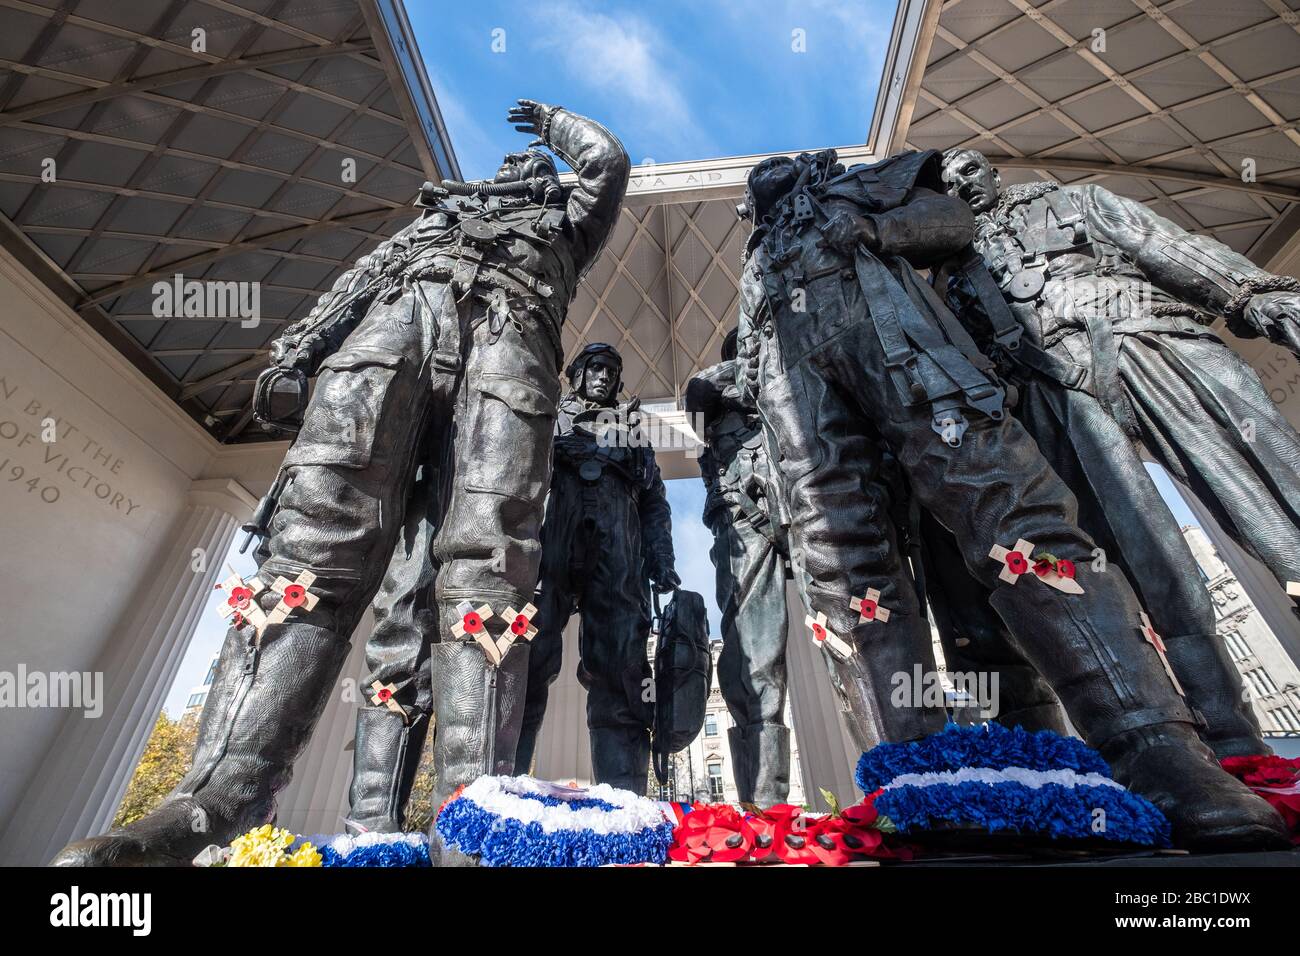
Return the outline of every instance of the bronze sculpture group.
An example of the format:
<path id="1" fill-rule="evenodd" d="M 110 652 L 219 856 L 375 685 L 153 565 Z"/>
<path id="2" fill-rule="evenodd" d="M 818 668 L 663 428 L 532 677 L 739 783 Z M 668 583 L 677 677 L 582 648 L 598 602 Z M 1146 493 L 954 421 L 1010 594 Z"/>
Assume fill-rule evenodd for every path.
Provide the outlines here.
<path id="1" fill-rule="evenodd" d="M 753 222 L 743 261 L 739 323 L 718 364 L 691 380 L 685 403 L 704 423 L 703 469 L 724 633 L 718 680 L 735 723 L 730 735 L 741 799 L 770 805 L 788 793 L 789 732 L 785 725 L 788 563 L 859 744 L 916 739 L 944 726 L 944 709 L 890 699 L 891 677 L 933 665 L 926 595 L 952 659 L 1013 674 L 1000 720 L 1033 728 L 1072 725 L 1114 768 L 1115 778 L 1165 811 L 1180 845 L 1197 848 L 1285 846 L 1281 817 L 1218 767 L 1214 756 L 1263 752 L 1264 744 L 1221 647 L 1195 567 L 1140 464 L 1144 448 L 1205 499 L 1231 532 L 1285 581 L 1300 579 L 1300 438 L 1271 405 L 1250 368 L 1207 329 L 1208 316 L 1226 315 L 1233 330 L 1300 345 L 1297 286 L 1100 188 L 1031 184 L 1006 190 L 978 152 L 911 152 L 845 170 L 831 151 L 767 159 L 750 171 L 743 214 Z M 377 623 L 367 646 L 367 704 L 359 711 L 349 821 L 358 830 L 400 830 L 420 748 L 434 728 L 436 804 L 482 774 L 528 773 L 569 615 L 578 612 L 595 779 L 645 793 L 653 712 L 646 652 L 650 593 L 677 587 L 668 506 L 653 452 L 639 435 L 635 401 L 620 404 L 621 357 L 611 345 L 591 345 L 565 369 L 571 391 L 561 398 L 561 327 L 577 286 L 617 222 L 630 171 L 622 144 L 596 121 L 523 99 L 508 118 L 571 166 L 577 184 L 562 185 L 551 157 L 536 148 L 508 155 L 492 182 L 426 184 L 416 220 L 359 262 L 272 349 L 278 376 L 316 376 L 316 386 L 286 458 L 256 582 L 231 591 L 233 620 L 203 715 L 192 770 L 156 811 L 131 825 L 66 847 L 58 865 L 187 865 L 200 850 L 265 822 L 335 683 L 357 621 L 373 601 Z M 466 862 L 433 834 L 432 855 L 443 864 Z"/>

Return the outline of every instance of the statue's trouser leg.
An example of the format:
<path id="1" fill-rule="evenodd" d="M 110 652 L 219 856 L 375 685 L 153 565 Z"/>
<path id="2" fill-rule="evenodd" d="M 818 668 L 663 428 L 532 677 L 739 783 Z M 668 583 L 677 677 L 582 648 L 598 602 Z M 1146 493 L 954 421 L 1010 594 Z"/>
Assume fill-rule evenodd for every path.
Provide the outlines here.
<path id="1" fill-rule="evenodd" d="M 754 782 L 753 768 L 745 733 L 747 727 L 740 725 L 727 728 L 728 745 L 730 750 L 730 760 L 739 802 L 753 802 Z"/>
<path id="2" fill-rule="evenodd" d="M 493 334 L 487 320 L 477 321 L 467 335 L 464 379 L 459 397 L 450 498 L 433 549 L 439 568 L 436 590 L 441 645 L 435 649 L 433 675 L 437 738 L 434 804 L 438 807 L 456 789 L 485 772 L 512 772 L 525 706 L 528 641 L 519 638 L 498 669 L 484 664 L 484 652 L 471 636 L 459 641 L 453 629 L 463 621 L 462 604 L 489 604 L 496 616 L 487 620 L 486 630 L 494 639 L 507 632 L 513 618 L 507 609 L 519 612 L 533 600 L 541 555 L 539 541 L 545 495 L 550 483 L 550 446 L 559 389 L 558 333 L 539 317 L 526 315 Z M 480 679 L 490 683 L 482 694 L 472 689 Z M 484 706 L 496 717 L 485 725 Z M 454 642 L 466 645 L 461 648 L 443 646 Z"/>
<path id="3" fill-rule="evenodd" d="M 1076 502 L 1019 423 L 1005 416 L 1000 422 L 973 412 L 960 447 L 951 447 L 931 427 L 931 412 L 926 404 L 903 405 L 883 367 L 884 357 L 870 320 L 848 329 L 798 365 L 777 385 L 800 385 L 807 404 L 833 417 L 821 431 L 865 436 L 870 421 L 894 451 L 921 506 L 952 532 L 968 569 L 993 593 L 992 602 L 1025 656 L 1052 685 L 1078 732 L 1112 764 L 1116 779 L 1150 799 L 1171 819 L 1176 840 L 1192 847 L 1276 845 L 1286 829 L 1274 810 L 1219 768 L 1195 732 L 1192 715 L 1166 675 L 1157 651 L 1139 631 L 1140 605 L 1121 571 L 1093 572 L 1088 564 L 1094 543 L 1076 525 Z M 988 557 L 992 546 L 1012 547 L 1021 538 L 1034 543 L 1033 554 L 1048 552 L 1075 562 L 1084 594 L 1065 594 L 1027 573 L 1012 583 L 998 579 L 1005 563 Z M 841 507 L 831 535 L 862 537 L 853 507 Z M 797 468 L 809 458 L 788 432 L 778 428 L 777 437 L 788 462 Z M 815 585 L 819 574 L 836 570 L 809 548 L 808 566 Z M 856 406 L 850 418 L 832 411 L 848 401 Z M 859 438 L 858 454 L 870 454 L 868 442 Z M 812 459 L 813 477 L 828 464 Z"/>
<path id="4" fill-rule="evenodd" d="M 889 493 L 879 478 L 880 451 L 876 441 L 868 437 L 869 421 L 840 397 L 822 370 L 805 361 L 764 384 L 757 403 L 777 441 L 781 455 L 778 463 L 790 513 L 790 556 L 800 580 L 806 580 L 806 603 L 813 613 L 825 614 L 827 628 L 855 649 L 848 659 L 831 653 L 836 683 L 849 710 L 846 718 L 855 743 L 865 748 L 876 741 L 910 741 L 940 730 L 946 721 L 942 701 L 927 703 L 922 693 L 894 695 L 897 674 L 911 683 L 917 664 L 924 675 L 937 675 L 929 629 L 903 561 L 894 526 L 889 519 Z M 880 591 L 879 604 L 890 611 L 889 620 L 863 621 L 850 604 L 851 598 L 864 596 L 869 588 Z M 813 639 L 806 628 L 797 639 Z"/>
<path id="5" fill-rule="evenodd" d="M 1069 728 L 1057 697 L 1038 671 L 1024 659 L 1005 625 L 989 603 L 990 592 L 970 574 L 950 533 L 925 512 L 921 517 L 922 556 L 928 601 L 940 636 L 948 675 L 959 692 L 966 688 L 965 706 L 953 706 L 953 720 L 964 725 L 991 718 L 1006 726 L 1068 734 Z M 991 701 L 981 701 L 980 687 L 993 691 Z M 995 706 L 985 711 L 986 702 Z"/>
<path id="6" fill-rule="evenodd" d="M 715 564 L 718 602 L 722 610 L 723 649 L 718 659 L 718 684 L 735 726 L 728 731 L 739 799 L 765 806 L 784 802 L 789 794 L 789 733 L 784 724 L 786 693 L 786 645 L 788 629 L 783 561 L 773 543 L 742 516 L 730 514 L 717 517 L 712 555 Z"/>
<path id="7" fill-rule="evenodd" d="M 1222 526 L 1246 550 L 1262 561 L 1281 583 L 1300 582 L 1300 435 L 1278 410 L 1254 370 L 1237 353 L 1219 342 L 1197 338 L 1161 338 L 1152 343 L 1142 336 L 1121 353 L 1121 371 L 1144 424 L 1164 438 L 1151 449 L 1158 459 L 1173 475 L 1181 477 Z"/>
<path id="8" fill-rule="evenodd" d="M 375 624 L 366 646 L 367 675 L 362 682 L 362 703 L 358 710 L 347 823 L 356 830 L 398 833 L 403 827 L 406 808 L 431 722 L 430 642 L 436 639 L 437 617 L 432 594 L 436 571 L 431 552 L 432 536 L 438 522 L 435 462 L 426 459 L 424 472 L 415 484 L 406 513 L 403 530 L 372 606 Z M 393 689 L 393 700 L 402 711 L 372 702 L 374 682 Z"/>
<path id="9" fill-rule="evenodd" d="M 259 600 L 268 611 L 279 601 L 269 587 L 280 574 L 292 579 L 304 568 L 317 574 L 310 590 L 320 599 L 314 609 L 295 609 L 284 623 L 268 625 L 257 639 L 251 627 L 229 631 L 203 715 L 191 770 L 158 810 L 121 830 L 68 847 L 54 861 L 60 864 L 183 864 L 209 843 L 226 844 L 241 832 L 273 818 L 275 794 L 285 786 L 335 683 L 349 647 L 349 637 L 378 586 L 400 529 L 418 445 L 431 402 L 418 327 L 405 330 L 406 340 L 397 341 L 386 308 L 373 311 L 321 371 L 299 435 L 285 460 L 291 476 L 272 522 L 268 557 L 258 575 L 268 587 Z M 389 307 L 410 312 L 409 300 Z"/>
<path id="10" fill-rule="evenodd" d="M 1167 648 L 1167 656 L 1191 707 L 1203 721 L 1202 736 L 1219 757 L 1269 753 L 1252 708 L 1244 694 L 1240 675 L 1217 631 L 1214 606 L 1197 563 L 1175 519 L 1146 468 L 1135 441 L 1091 395 L 1036 378 L 1024 386 L 1018 416 L 1054 468 L 1079 501 L 1079 525 L 1092 536 L 1107 560 L 1123 570 Z M 1193 440 L 1204 441 L 1204 431 Z"/>
<path id="11" fill-rule="evenodd" d="M 629 523 L 603 519 L 597 525 L 597 535 L 584 567 L 584 583 L 578 606 L 581 618 L 579 680 L 588 691 L 587 712 L 594 780 L 642 795 L 646 794 L 653 709 L 652 681 L 646 648 L 650 625 L 648 587 L 642 575 L 639 533 L 628 533 Z M 620 507 L 635 508 L 630 501 Z"/>

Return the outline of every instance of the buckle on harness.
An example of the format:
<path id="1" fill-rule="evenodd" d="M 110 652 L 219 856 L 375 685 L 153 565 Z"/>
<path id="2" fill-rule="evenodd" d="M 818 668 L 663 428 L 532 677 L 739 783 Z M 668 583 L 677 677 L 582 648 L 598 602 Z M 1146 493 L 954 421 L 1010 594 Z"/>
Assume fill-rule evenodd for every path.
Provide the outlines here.
<path id="1" fill-rule="evenodd" d="M 814 212 L 810 198 L 806 192 L 801 192 L 795 195 L 793 203 L 793 222 L 800 223 L 810 220 L 814 218 Z"/>
<path id="2" fill-rule="evenodd" d="M 966 394 L 966 401 L 975 409 L 995 421 L 1000 421 L 1003 416 L 1003 407 L 1005 399 L 1004 389 L 991 384 Z"/>
<path id="3" fill-rule="evenodd" d="M 996 332 L 995 331 L 994 340 L 996 344 L 1007 351 L 1015 351 L 1019 349 L 1021 339 L 1023 330 L 1020 325 L 1016 324 Z"/>

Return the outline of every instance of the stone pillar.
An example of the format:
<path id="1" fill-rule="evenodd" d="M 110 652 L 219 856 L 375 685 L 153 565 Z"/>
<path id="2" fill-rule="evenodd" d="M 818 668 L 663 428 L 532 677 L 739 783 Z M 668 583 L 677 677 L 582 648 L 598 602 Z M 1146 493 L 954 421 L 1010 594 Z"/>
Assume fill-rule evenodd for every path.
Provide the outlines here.
<path id="1" fill-rule="evenodd" d="M 578 636 L 578 615 L 571 618 L 563 636 L 563 664 L 560 675 L 550 689 L 547 710 L 535 749 L 533 774 L 538 778 L 563 782 L 576 781 L 580 786 L 594 783 L 586 711 L 587 692 L 576 679 L 579 655 Z"/>
<path id="2" fill-rule="evenodd" d="M 814 646 L 810 632 L 804 622 L 805 609 L 794 581 L 786 584 L 789 621 L 789 638 L 787 648 L 787 666 L 790 706 L 794 735 L 798 746 L 801 776 L 806 804 L 812 811 L 830 810 L 821 794 L 822 789 L 832 792 L 843 807 L 859 802 L 863 796 L 852 779 L 861 752 L 855 747 L 845 725 L 823 652 Z"/>
<path id="3" fill-rule="evenodd" d="M 186 651 L 197 621 L 221 576 L 223 562 L 238 527 L 256 507 L 257 499 L 233 479 L 208 479 L 193 482 L 186 507 L 176 519 L 159 557 L 141 572 L 133 599 L 102 651 L 94 669 L 103 675 L 104 710 L 99 719 L 86 719 L 79 711 L 68 715 L 0 839 L 0 861 L 7 865 L 42 865 L 69 841 L 102 832 L 109 827 Z M 200 570 L 195 570 L 196 548 L 205 554 Z"/>

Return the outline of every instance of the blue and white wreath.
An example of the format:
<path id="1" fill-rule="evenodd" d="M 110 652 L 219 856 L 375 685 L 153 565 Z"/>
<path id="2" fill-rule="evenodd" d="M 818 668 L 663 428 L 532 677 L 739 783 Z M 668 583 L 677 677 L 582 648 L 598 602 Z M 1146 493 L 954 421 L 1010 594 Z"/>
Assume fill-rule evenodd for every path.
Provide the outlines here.
<path id="1" fill-rule="evenodd" d="M 1151 846 L 1169 846 L 1170 825 L 1158 808 L 1113 780 L 1104 759 L 1081 741 L 1044 730 L 1036 733 L 996 725 L 961 727 L 951 724 L 942 731 L 916 742 L 879 745 L 861 756 L 855 778 L 864 793 L 875 794 L 874 806 L 903 833 L 917 833 L 941 824 L 974 825 L 991 832 L 1014 832 L 1057 839 L 1096 839 Z"/>
<path id="2" fill-rule="evenodd" d="M 321 866 L 326 867 L 371 867 L 392 868 L 431 867 L 428 836 L 422 833 L 388 833 L 366 832 L 358 834 L 345 834 L 311 839 L 321 853 Z"/>
<path id="3" fill-rule="evenodd" d="M 585 790 L 570 789 L 525 776 L 484 776 L 474 781 L 443 807 L 436 820 L 436 830 L 447 844 L 467 855 L 477 856 L 483 866 L 576 867 L 665 862 L 672 840 L 673 826 L 656 803 L 631 792 L 600 784 Z"/>

